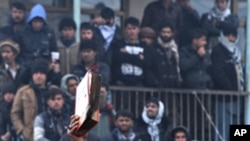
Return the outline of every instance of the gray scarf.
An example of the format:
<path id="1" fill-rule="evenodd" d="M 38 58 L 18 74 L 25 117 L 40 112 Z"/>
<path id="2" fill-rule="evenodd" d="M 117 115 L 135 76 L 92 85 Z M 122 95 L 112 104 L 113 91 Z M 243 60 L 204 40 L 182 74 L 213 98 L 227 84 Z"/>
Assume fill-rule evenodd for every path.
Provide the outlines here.
<path id="1" fill-rule="evenodd" d="M 120 132 L 118 128 L 117 127 L 114 131 L 115 135 L 117 135 L 119 141 L 133 141 L 134 140 L 136 136 L 134 132 L 133 133 L 132 128 L 129 132 L 128 137 L 126 137 Z"/>
<path id="2" fill-rule="evenodd" d="M 166 43 L 164 42 L 163 41 L 160 36 L 159 38 L 158 36 L 157 40 L 159 45 L 166 50 L 168 50 L 168 49 L 172 52 L 174 53 L 169 53 L 169 50 L 167 53 L 168 60 L 170 57 L 168 56 L 174 55 L 174 59 L 175 58 L 177 63 L 176 68 L 177 68 L 178 76 L 179 81 L 182 81 L 181 74 L 180 74 L 179 59 L 178 47 L 174 39 L 173 39 L 170 41 Z"/>

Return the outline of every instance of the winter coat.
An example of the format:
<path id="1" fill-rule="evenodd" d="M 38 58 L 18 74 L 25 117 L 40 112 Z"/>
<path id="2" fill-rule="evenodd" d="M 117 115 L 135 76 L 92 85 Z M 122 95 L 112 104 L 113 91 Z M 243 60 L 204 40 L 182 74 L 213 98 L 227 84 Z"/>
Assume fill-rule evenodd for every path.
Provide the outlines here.
<path id="1" fill-rule="evenodd" d="M 11 119 L 15 129 L 17 135 L 23 136 L 24 140 L 27 141 L 33 141 L 33 129 L 35 117 L 46 109 L 45 95 L 48 89 L 39 89 L 34 86 L 34 84 L 29 84 L 31 85 L 26 85 L 20 88 L 17 93 L 14 100 L 13 105 L 11 112 Z"/>
<path id="2" fill-rule="evenodd" d="M 21 50 L 19 57 L 21 64 L 29 65 L 31 63 L 36 59 L 41 58 L 48 59 L 46 60 L 51 60 L 51 52 L 53 52 L 57 51 L 57 47 L 56 42 L 55 35 L 52 29 L 49 28 L 47 24 L 46 17 L 45 9 L 40 5 L 38 4 L 32 8 L 31 12 L 28 19 L 28 23 L 24 29 L 17 33 L 16 39 L 20 46 Z M 37 17 L 41 17 L 44 21 L 44 25 L 40 31 L 36 31 L 32 28 L 31 24 L 32 20 Z"/>
<path id="3" fill-rule="evenodd" d="M 179 33 L 179 31 L 181 31 L 183 27 L 182 16 L 182 12 L 180 6 L 174 3 L 170 3 L 169 7 L 167 8 L 164 7 L 162 3 L 162 1 L 158 0 L 147 5 L 147 7 L 145 8 L 141 26 L 144 27 L 150 27 L 154 29 L 156 31 L 158 31 L 159 27 L 160 24 L 165 21 L 169 21 L 173 23 L 173 24 L 177 30 L 176 35 L 180 34 Z"/>
<path id="4" fill-rule="evenodd" d="M 0 65 L 0 93 L 2 88 L 6 83 L 11 82 L 12 82 L 18 87 L 19 87 L 23 85 L 28 83 L 27 79 L 29 76 L 29 75 L 26 70 L 27 70 L 26 68 L 21 65 L 18 65 L 17 70 L 16 76 L 17 77 L 13 78 L 10 71 L 6 69 L 7 68 L 3 65 Z"/>
<path id="5" fill-rule="evenodd" d="M 232 14 L 225 18 L 224 21 L 221 21 L 221 20 L 214 17 L 210 16 L 210 13 L 206 13 L 202 15 L 201 19 L 201 23 L 204 29 L 206 29 L 208 33 L 209 37 L 214 36 L 218 37 L 220 35 L 221 29 L 223 23 L 231 23 L 229 24 L 235 26 L 233 27 L 238 27 L 239 21 L 237 15 L 234 15 Z"/>
<path id="6" fill-rule="evenodd" d="M 17 29 L 15 26 L 15 24 L 10 14 L 8 16 L 8 25 L 4 26 L 5 27 L 0 28 L 0 32 L 2 32 L 6 37 L 10 38 L 14 38 L 17 31 L 22 30 L 20 29 L 24 28 L 25 24 L 25 18 L 26 18 L 25 16 L 23 22 L 22 20 L 19 26 L 18 27 Z"/>
<path id="7" fill-rule="evenodd" d="M 109 86 L 110 76 L 110 70 L 108 66 L 104 63 L 102 63 L 98 62 L 94 64 L 87 69 L 92 70 L 90 71 L 94 72 L 101 75 L 101 84 L 105 86 Z M 84 76 L 87 71 L 87 70 L 83 64 L 80 64 L 73 66 L 71 72 L 73 74 L 77 76 L 81 80 Z"/>
<path id="8" fill-rule="evenodd" d="M 151 141 L 151 137 L 149 133 L 148 132 L 148 124 L 144 122 L 143 118 L 141 117 L 139 118 L 135 121 L 134 130 L 136 134 L 144 139 L 148 139 L 146 140 Z M 160 141 L 165 141 L 164 138 L 165 134 L 168 132 L 169 128 L 170 125 L 168 120 L 167 117 L 163 117 L 161 123 L 158 124 L 158 127 L 160 132 L 159 136 L 160 134 Z"/>
<path id="9" fill-rule="evenodd" d="M 131 44 L 126 42 L 124 39 L 120 41 L 114 46 L 115 48 L 113 55 L 113 65 L 111 66 L 112 74 L 112 83 L 118 85 L 135 86 L 139 86 L 143 85 L 144 81 L 145 72 L 146 64 L 147 64 L 145 58 L 142 61 L 140 58 L 140 54 L 144 55 L 145 51 L 145 48 L 143 44 L 139 42 L 135 44 Z M 125 49 L 127 53 L 122 52 L 121 53 L 121 49 Z"/>
<path id="10" fill-rule="evenodd" d="M 15 130 L 12 123 L 10 116 L 11 109 L 12 107 L 12 103 L 8 103 L 4 101 L 1 101 L 0 106 L 0 137 L 5 134 L 5 133 L 10 132 L 12 140 L 13 139 L 17 138 L 16 137 Z"/>
<path id="11" fill-rule="evenodd" d="M 183 27 L 181 33 L 178 38 L 179 40 L 179 44 L 180 42 L 179 47 L 181 47 L 186 46 L 188 43 L 188 38 L 186 38 L 190 35 L 188 35 L 189 31 L 195 28 L 201 27 L 200 21 L 200 17 L 198 13 L 195 9 L 189 7 L 181 6 L 182 16 L 182 21 L 185 21 L 183 25 Z"/>
<path id="12" fill-rule="evenodd" d="M 79 54 L 79 43 L 76 42 L 72 44 L 68 47 L 67 47 L 63 44 L 61 40 L 58 40 L 57 43 L 58 50 L 60 54 L 60 61 L 61 67 L 61 71 L 63 74 L 67 74 L 69 73 L 72 66 L 77 64 L 80 61 L 78 60 Z"/>
<path id="13" fill-rule="evenodd" d="M 59 141 L 62 136 L 67 132 L 67 128 L 70 122 L 70 115 L 65 114 L 64 112 L 60 113 L 56 113 L 51 110 L 52 109 L 47 109 L 47 110 L 40 114 L 35 118 L 34 125 L 34 140 L 37 141 Z"/>
<path id="14" fill-rule="evenodd" d="M 237 15 L 235 15 L 231 14 L 224 19 L 224 21 L 222 21 L 219 19 L 210 15 L 210 13 L 205 13 L 207 14 L 203 14 L 201 20 L 202 27 L 207 30 L 208 36 L 208 43 L 207 45 L 209 49 L 213 49 L 219 42 L 217 37 L 219 36 L 224 23 L 232 25 L 232 26 L 237 28 L 239 24 L 239 20 Z"/>
<path id="15" fill-rule="evenodd" d="M 189 46 L 187 46 L 180 49 L 180 68 L 183 80 L 183 86 L 184 88 L 197 89 L 211 89 L 212 87 L 212 81 L 210 76 L 211 62 L 209 54 L 206 51 L 206 55 L 202 57 L 199 56 L 196 50 L 193 49 Z"/>
<path id="16" fill-rule="evenodd" d="M 146 57 L 150 57 L 151 58 L 147 59 L 149 64 L 147 65 L 148 67 L 145 75 L 146 81 L 149 84 L 147 85 L 153 87 L 170 88 L 176 88 L 180 87 L 180 83 L 179 68 L 179 64 L 176 62 L 180 59 L 177 60 L 173 54 L 176 53 L 171 50 L 168 52 L 158 44 L 153 45 L 155 46 L 149 47 L 150 49 L 151 50 L 147 53 Z M 168 54 L 172 54 L 170 56 L 172 57 L 168 58 Z"/>
<path id="17" fill-rule="evenodd" d="M 56 74 L 53 70 L 49 70 L 51 71 L 48 71 L 47 76 L 47 84 L 51 85 L 55 85 L 59 87 L 61 83 L 61 79 L 63 76 L 61 72 L 57 72 Z"/>
<path id="18" fill-rule="evenodd" d="M 25 141 L 33 141 L 33 126 L 34 120 L 38 112 L 38 109 L 36 95 L 33 89 L 28 85 L 26 85 L 19 89 L 14 100 L 13 106 L 11 112 L 11 116 L 12 122 L 15 128 L 17 136 L 18 135 L 22 135 Z"/>
<path id="19" fill-rule="evenodd" d="M 222 90 L 227 90 L 238 91 L 239 89 L 237 83 L 237 74 L 235 66 L 230 60 L 232 60 L 232 56 L 230 52 L 220 43 L 214 48 L 211 55 L 212 64 L 212 77 L 214 81 L 214 85 L 215 89 Z"/>
<path id="20" fill-rule="evenodd" d="M 113 49 L 113 44 L 117 41 L 121 39 L 122 39 L 121 29 L 117 26 L 116 25 L 116 29 L 112 40 L 107 50 L 104 49 L 104 45 L 106 41 L 105 40 L 99 28 L 97 32 L 98 36 L 100 36 L 101 40 L 105 42 L 103 44 L 102 46 L 103 50 L 100 54 L 99 52 L 100 60 L 100 61 L 106 63 L 109 67 L 112 63 L 112 58 L 114 47 Z"/>

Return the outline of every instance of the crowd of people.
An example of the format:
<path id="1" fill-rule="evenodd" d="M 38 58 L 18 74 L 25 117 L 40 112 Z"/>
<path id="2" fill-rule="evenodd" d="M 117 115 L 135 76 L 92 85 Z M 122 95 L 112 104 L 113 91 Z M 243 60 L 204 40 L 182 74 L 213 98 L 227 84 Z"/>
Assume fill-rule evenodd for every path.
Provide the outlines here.
<path id="1" fill-rule="evenodd" d="M 244 91 L 244 74 L 241 53 L 237 46 L 238 36 L 238 16 L 231 13 L 229 0 L 215 0 L 215 5 L 211 10 L 200 17 L 195 9 L 191 7 L 189 0 L 177 0 L 173 2 L 169 0 L 158 0 L 147 5 L 141 23 L 136 17 L 128 17 L 123 24 L 124 34 L 121 29 L 116 23 L 114 11 L 110 8 L 106 7 L 101 10 L 100 16 L 88 22 L 83 22 L 78 29 L 72 17 L 66 17 L 60 20 L 58 27 L 59 35 L 55 35 L 54 30 L 49 25 L 43 5 L 37 4 L 32 7 L 30 13 L 26 16 L 27 11 L 24 3 L 18 1 L 11 4 L 9 21 L 8 25 L 0 28 L 0 51 L 1 55 L 0 78 L 0 91 L 1 95 L 0 112 L 0 140 L 7 141 L 50 141 L 66 141 L 71 139 L 66 134 L 68 126 L 74 111 L 76 88 L 87 71 L 91 71 L 101 75 L 101 93 L 99 105 L 101 114 L 100 123 L 88 134 L 87 141 L 93 141 L 97 140 L 110 141 L 191 141 L 189 130 L 184 127 L 177 127 L 172 129 L 170 121 L 164 112 L 164 105 L 160 99 L 152 98 L 147 101 L 141 116 L 137 120 L 129 110 L 113 108 L 112 101 L 108 97 L 109 85 L 161 88 L 191 89 Z M 76 42 L 75 32 L 80 30 L 80 43 Z"/>

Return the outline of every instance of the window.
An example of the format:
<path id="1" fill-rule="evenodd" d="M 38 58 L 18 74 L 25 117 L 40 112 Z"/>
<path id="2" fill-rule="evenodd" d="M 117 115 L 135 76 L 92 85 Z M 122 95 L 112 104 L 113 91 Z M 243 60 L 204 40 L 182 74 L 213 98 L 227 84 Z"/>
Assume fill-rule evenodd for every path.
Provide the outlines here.
<path id="1" fill-rule="evenodd" d="M 115 12 L 116 18 L 116 22 L 118 26 L 122 26 L 123 21 L 127 16 L 127 9 L 126 9 L 128 4 L 128 0 L 92 0 L 81 0 L 81 5 L 82 11 L 81 9 L 82 15 L 82 22 L 87 22 L 96 17 L 99 16 L 100 10 L 101 9 L 104 7 L 108 7 L 112 8 Z"/>
<path id="2" fill-rule="evenodd" d="M 107 6 L 111 6 L 113 10 L 121 10 L 121 4 L 122 0 L 104 0 L 106 1 L 102 0 L 81 0 L 81 7 L 83 8 L 90 9 L 101 8 Z"/>
<path id="3" fill-rule="evenodd" d="M 70 12 L 71 10 L 72 5 L 70 0 L 23 0 L 26 5 L 28 9 L 31 9 L 33 5 L 34 5 L 38 3 L 42 4 L 46 9 L 47 12 Z M 10 0 L 10 2 L 14 1 L 15 0 Z"/>

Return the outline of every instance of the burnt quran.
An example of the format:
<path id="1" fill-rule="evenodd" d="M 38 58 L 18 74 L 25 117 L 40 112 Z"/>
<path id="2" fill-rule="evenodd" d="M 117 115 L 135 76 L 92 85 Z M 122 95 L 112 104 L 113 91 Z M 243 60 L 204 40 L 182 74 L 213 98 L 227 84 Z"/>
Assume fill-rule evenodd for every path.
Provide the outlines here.
<path id="1" fill-rule="evenodd" d="M 76 136 L 80 137 L 86 135 L 99 121 L 99 110 L 98 106 L 100 93 L 101 82 L 101 78 L 98 74 L 88 71 L 83 78 L 77 88 L 75 106 L 75 115 L 81 116 L 80 117 L 80 123 L 78 127 L 74 132 L 73 134 Z"/>

